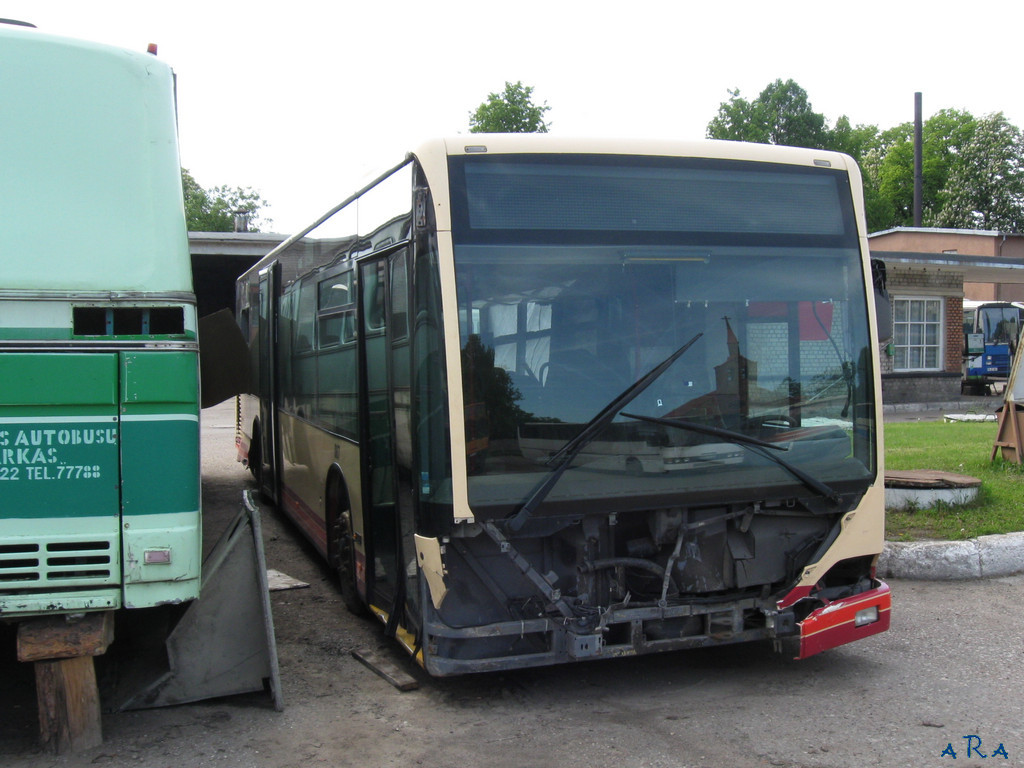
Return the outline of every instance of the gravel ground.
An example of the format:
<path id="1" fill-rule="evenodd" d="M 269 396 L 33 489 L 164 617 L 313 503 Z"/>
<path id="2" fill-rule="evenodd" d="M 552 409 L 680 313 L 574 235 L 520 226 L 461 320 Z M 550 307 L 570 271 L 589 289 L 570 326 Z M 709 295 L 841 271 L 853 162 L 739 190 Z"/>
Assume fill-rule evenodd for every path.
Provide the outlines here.
<path id="1" fill-rule="evenodd" d="M 1019 608 L 1024 592 L 1024 577 L 960 583 L 894 582 L 893 627 L 888 633 L 796 663 L 760 644 L 439 680 L 429 679 L 382 636 L 378 625 L 346 614 L 331 576 L 288 522 L 267 510 L 263 524 L 268 565 L 309 583 L 310 587 L 272 594 L 285 711 L 275 712 L 266 694 L 252 694 L 169 708 L 105 715 L 103 745 L 76 755 L 55 757 L 38 752 L 31 668 L 13 662 L 13 634 L 0 629 L 0 766 L 18 768 L 109 766 L 311 768 L 318 766 L 426 766 L 430 768 L 530 768 L 560 764 L 609 768 L 625 766 L 687 768 L 781 766 L 791 768 L 861 768 L 865 766 L 942 765 L 947 744 L 959 754 L 955 765 L 988 765 L 965 752 L 970 743 L 992 756 L 1001 743 L 1009 759 L 996 756 L 1000 765 L 1024 765 L 1024 697 L 1019 682 L 1024 674 Z M 233 461 L 233 412 L 223 406 L 204 413 L 204 502 L 209 522 L 229 519 L 236 510 L 249 476 Z M 354 648 L 375 651 L 418 678 L 419 689 L 401 693 L 351 657 Z"/>

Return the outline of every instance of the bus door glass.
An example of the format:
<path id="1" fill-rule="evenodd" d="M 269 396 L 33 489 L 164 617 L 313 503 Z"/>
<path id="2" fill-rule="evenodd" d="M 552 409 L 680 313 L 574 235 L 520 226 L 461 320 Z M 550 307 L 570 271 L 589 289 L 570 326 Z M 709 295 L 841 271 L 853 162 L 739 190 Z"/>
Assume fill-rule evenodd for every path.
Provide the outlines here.
<path id="1" fill-rule="evenodd" d="M 361 394 L 363 507 L 369 603 L 390 613 L 398 594 L 399 563 L 393 428 L 394 420 L 393 401 L 390 395 L 391 363 L 387 340 L 386 315 L 387 259 L 364 260 L 359 266 L 359 315 L 362 319 L 362 332 L 360 336 L 360 390 Z"/>
<path id="2" fill-rule="evenodd" d="M 277 337 L 276 298 L 280 292 L 280 262 L 275 262 L 259 273 L 259 308 L 258 319 L 260 418 L 261 429 L 259 450 L 260 462 L 257 472 L 261 492 L 270 498 L 277 500 L 278 473 L 277 469 L 278 445 L 277 434 L 278 430 L 276 409 L 278 400 L 276 375 L 277 361 Z"/>
<path id="3" fill-rule="evenodd" d="M 414 617 L 418 616 L 418 570 L 414 562 L 416 522 L 413 476 L 413 445 L 411 415 L 411 357 L 409 309 L 410 305 L 408 265 L 409 249 L 403 248 L 388 258 L 388 333 L 390 352 L 392 403 L 394 427 L 394 445 L 398 531 L 400 538 L 399 562 L 404 564 L 405 587 L 404 601 L 399 594 L 399 602 L 405 602 L 410 608 L 407 616 Z"/>

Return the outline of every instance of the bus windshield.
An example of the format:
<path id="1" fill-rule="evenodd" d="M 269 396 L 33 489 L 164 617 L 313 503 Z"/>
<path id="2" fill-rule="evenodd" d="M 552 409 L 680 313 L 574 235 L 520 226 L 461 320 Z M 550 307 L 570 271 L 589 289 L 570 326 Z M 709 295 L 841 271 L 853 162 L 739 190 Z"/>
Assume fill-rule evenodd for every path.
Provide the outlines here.
<path id="1" fill-rule="evenodd" d="M 1019 308 L 1013 305 L 997 305 L 995 306 L 983 306 L 978 309 L 978 315 L 980 319 L 980 330 L 984 335 L 985 343 L 994 344 L 1015 344 L 1019 335 L 1020 317 L 1021 313 Z"/>
<path id="2" fill-rule="evenodd" d="M 514 159 L 494 155 L 450 159 L 455 218 L 453 228 L 465 408 L 470 501 L 475 508 L 520 506 L 554 465 L 550 459 L 609 403 L 691 339 L 695 342 L 580 449 L 546 500 L 561 508 L 596 498 L 638 499 L 683 493 L 694 499 L 766 498 L 810 494 L 785 463 L 826 484 L 862 491 L 874 476 L 873 394 L 865 287 L 847 176 L 829 169 L 705 160 L 638 157 L 518 156 Z M 743 436 L 778 446 L 781 464 Z"/>

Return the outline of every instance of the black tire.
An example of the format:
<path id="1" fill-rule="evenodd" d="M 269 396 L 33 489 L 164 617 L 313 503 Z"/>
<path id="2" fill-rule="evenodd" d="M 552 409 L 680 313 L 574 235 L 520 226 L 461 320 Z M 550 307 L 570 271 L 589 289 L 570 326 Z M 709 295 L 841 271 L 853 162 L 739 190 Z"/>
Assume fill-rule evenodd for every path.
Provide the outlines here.
<path id="1" fill-rule="evenodd" d="M 357 591 L 356 580 L 355 555 L 352 532 L 351 513 L 346 495 L 340 487 L 339 481 L 335 480 L 331 482 L 327 500 L 329 510 L 333 511 L 331 519 L 332 560 L 331 564 L 338 576 L 340 594 L 347 610 L 355 616 L 368 616 L 368 609 Z"/>
<path id="2" fill-rule="evenodd" d="M 248 453 L 248 468 L 256 481 L 257 487 L 261 486 L 262 465 L 261 446 L 261 437 L 260 430 L 258 425 L 254 425 L 250 442 Z"/>

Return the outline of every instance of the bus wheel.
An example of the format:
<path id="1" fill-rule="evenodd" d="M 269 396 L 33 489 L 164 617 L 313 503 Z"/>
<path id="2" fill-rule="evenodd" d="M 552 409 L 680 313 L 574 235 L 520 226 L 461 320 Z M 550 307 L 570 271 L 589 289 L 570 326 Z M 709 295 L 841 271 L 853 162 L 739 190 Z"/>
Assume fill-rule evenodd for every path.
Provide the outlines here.
<path id="1" fill-rule="evenodd" d="M 369 613 L 358 592 L 356 580 L 355 555 L 351 522 L 351 512 L 336 482 L 332 482 L 328 501 L 334 511 L 331 528 L 334 555 L 331 561 L 338 575 L 340 591 L 343 603 L 349 612 L 358 616 L 365 616 Z"/>

